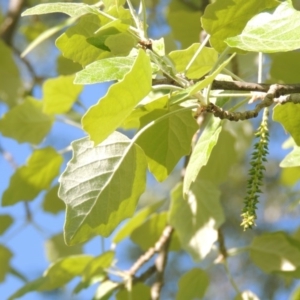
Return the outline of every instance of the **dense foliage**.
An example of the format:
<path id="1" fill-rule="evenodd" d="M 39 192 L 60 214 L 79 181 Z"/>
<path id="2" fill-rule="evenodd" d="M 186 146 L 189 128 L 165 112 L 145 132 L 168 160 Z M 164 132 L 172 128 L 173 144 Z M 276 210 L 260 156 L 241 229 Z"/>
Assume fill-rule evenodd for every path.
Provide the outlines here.
<path id="1" fill-rule="evenodd" d="M 296 1 L 254 0 L 180 1 L 161 2 L 120 0 L 39 3 L 33 0 L 19 6 L 2 15 L 0 50 L 0 98 L 3 113 L 0 120 L 0 131 L 3 137 L 0 152 L 14 170 L 2 195 L 1 203 L 5 213 L 0 214 L 0 233 L 4 236 L 0 248 L 0 282 L 10 273 L 26 283 L 9 298 L 14 299 L 33 291 L 43 292 L 59 289 L 78 276 L 74 292 L 84 295 L 86 289 L 95 286 L 94 299 L 254 299 L 278 299 L 280 293 L 289 293 L 291 299 L 299 299 L 300 289 L 293 290 L 300 275 L 300 245 L 298 224 L 283 226 L 275 223 L 285 211 L 287 203 L 295 211 L 298 204 L 297 183 L 299 177 L 300 121 L 300 84 L 298 80 L 300 37 L 300 12 L 296 10 Z M 36 224 L 30 203 L 42 200 L 43 213 L 56 215 L 65 210 L 64 234 L 47 237 L 49 268 L 35 280 L 29 281 L 11 262 L 13 254 L 5 242 L 5 233 L 13 223 L 14 205 L 23 201 L 28 223 Z M 51 131 L 60 121 L 81 131 L 79 137 L 59 147 Z M 25 162 L 18 166 L 5 144 L 9 139 L 32 146 Z M 107 92 L 96 103 L 82 100 L 85 86 L 109 82 Z M 110 242 L 110 249 L 103 249 L 95 256 L 83 253 L 82 245 L 98 236 Z M 54 57 L 57 68 L 40 75 L 37 56 L 39 49 L 47 50 L 49 58 Z M 290 135 L 284 146 L 293 150 L 278 164 L 273 155 L 280 150 L 278 135 L 284 136 L 284 131 Z M 131 267 L 121 268 L 115 258 L 132 262 Z M 53 54 L 53 35 L 61 55 Z M 146 192 L 152 189 L 154 179 L 160 183 L 152 194 Z M 135 245 L 125 246 L 124 241 L 130 239 Z M 170 32 L 161 34 L 166 28 L 165 21 L 170 27 Z M 13 29 L 9 24 L 9 17 L 15 23 Z M 162 187 L 167 187 L 168 193 L 163 192 Z"/>

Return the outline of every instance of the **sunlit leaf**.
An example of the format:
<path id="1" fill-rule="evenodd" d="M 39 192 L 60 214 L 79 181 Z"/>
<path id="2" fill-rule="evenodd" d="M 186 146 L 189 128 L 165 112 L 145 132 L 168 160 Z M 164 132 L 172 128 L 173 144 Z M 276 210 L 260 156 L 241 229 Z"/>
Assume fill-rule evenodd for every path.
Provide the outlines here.
<path id="1" fill-rule="evenodd" d="M 82 245 L 68 246 L 65 244 L 63 235 L 64 234 L 60 233 L 58 234 L 53 236 L 45 242 L 45 250 L 47 258 L 50 262 L 54 262 L 61 258 L 73 255 L 77 255 L 82 253 Z"/>
<path id="2" fill-rule="evenodd" d="M 13 255 L 9 249 L 0 244 L 0 278 L 0 282 L 3 282 L 4 281 L 6 276 L 9 271 L 10 267 L 10 261 Z"/>
<path id="3" fill-rule="evenodd" d="M 219 201 L 220 191 L 211 182 L 198 179 L 192 187 L 185 201 L 182 195 L 182 184 L 178 185 L 172 192 L 172 198 L 171 207 L 169 215 L 169 222 L 175 229 L 178 234 L 182 247 L 192 256 L 194 260 L 202 260 L 210 251 L 212 246 L 217 239 L 218 234 L 217 230 L 224 221 L 224 216 L 222 208 Z"/>
<path id="4" fill-rule="evenodd" d="M 6 214 L 7 215 L 2 214 L 4 215 L 0 215 L 0 235 L 2 235 L 13 223 L 13 218 L 11 216 Z"/>
<path id="5" fill-rule="evenodd" d="M 26 284 L 12 295 L 8 300 L 12 300 L 20 297 L 32 291 L 48 291 L 56 289 L 63 286 L 75 277 L 81 275 L 83 271 L 86 266 L 93 258 L 92 256 L 84 255 L 78 255 L 76 256 L 70 256 L 62 259 L 53 264 L 44 272 L 43 276 L 37 279 Z"/>
<path id="6" fill-rule="evenodd" d="M 53 180 L 59 173 L 61 164 L 62 164 L 63 160 L 62 156 L 57 153 L 52 147 L 46 147 L 46 148 L 34 150 L 32 154 L 28 160 L 26 165 L 19 167 L 10 179 L 9 187 L 4 192 L 2 200 L 2 206 L 12 205 L 22 200 L 27 201 L 33 200 L 43 189 L 48 189 L 50 186 Z"/>
<path id="7" fill-rule="evenodd" d="M 292 186 L 298 182 L 300 178 L 300 167 L 285 167 L 281 172 L 280 180 L 283 185 Z"/>
<path id="8" fill-rule="evenodd" d="M 178 284 L 179 288 L 178 292 L 176 296 L 176 300 L 191 300 L 200 299 L 204 296 L 209 284 L 209 277 L 202 269 L 196 268 L 190 270 L 183 275 L 181 277 Z"/>
<path id="9" fill-rule="evenodd" d="M 276 105 L 274 109 L 273 110 L 273 120 L 279 122 L 284 128 L 293 138 L 298 147 L 299 145 L 300 147 L 300 121 L 299 117 L 300 111 L 300 106 L 292 103 L 286 103 L 288 104 L 280 105 Z"/>
<path id="10" fill-rule="evenodd" d="M 211 35 L 210 42 L 211 44 L 217 51 L 222 52 L 227 46 L 224 40 L 229 37 L 235 36 L 241 32 L 251 18 L 260 12 L 266 9 L 276 7 L 279 3 L 274 0 L 248 1 L 240 0 L 223 0 L 221 1 L 217 1 L 207 6 L 201 19 L 202 21 L 202 25 L 206 32 Z"/>
<path id="11" fill-rule="evenodd" d="M 50 3 L 40 4 L 26 10 L 22 13 L 22 16 L 35 15 L 54 13 L 63 13 L 68 15 L 71 17 L 77 17 L 90 13 L 99 14 L 97 8 L 83 3 L 65 3 L 59 2 L 57 3 Z"/>
<path id="12" fill-rule="evenodd" d="M 65 209 L 65 205 L 63 201 L 58 197 L 58 190 L 59 186 L 57 185 L 55 185 L 48 191 L 47 192 L 45 195 L 43 203 L 43 207 L 44 211 L 54 214 L 56 214 L 61 211 Z"/>
<path id="13" fill-rule="evenodd" d="M 97 144 L 107 138 L 113 131 L 117 129 L 131 112 L 136 105 L 150 92 L 152 80 L 151 79 L 151 69 L 149 57 L 145 54 L 144 50 L 140 50 L 133 66 L 129 73 L 125 75 L 124 79 L 110 87 L 107 93 L 97 104 L 92 106 L 83 117 L 82 122 L 84 130 L 89 133 L 91 139 Z"/>
<path id="14" fill-rule="evenodd" d="M 276 232 L 272 233 L 266 233 L 254 238 L 250 246 L 250 253 L 252 261 L 260 268 L 265 272 L 269 273 L 277 271 L 282 271 L 286 272 L 293 271 L 300 267 L 300 251 L 299 242 L 293 239 L 283 232 Z"/>
<path id="15" fill-rule="evenodd" d="M 129 139 L 125 136 L 115 131 L 111 136 L 98 146 L 94 146 L 94 143 L 87 138 L 80 139 L 72 143 L 73 151 L 73 157 L 68 164 L 66 169 L 60 178 L 60 184 L 59 197 L 64 200 L 67 205 L 65 227 L 65 239 L 67 244 L 71 245 L 85 241 L 97 234 L 108 236 L 122 220 L 132 216 L 135 210 L 137 200 L 145 188 L 146 164 L 146 159 L 144 154 L 140 148 L 136 145 L 131 145 Z"/>
<path id="16" fill-rule="evenodd" d="M 5 41 L 0 40 L 0 66 L 1 64 L 0 73 L 0 100 L 5 102 L 11 107 L 15 105 L 18 101 L 19 94 L 22 90 L 22 84 L 18 69 L 16 64 L 13 58 L 12 50 L 3 42 Z"/>
<path id="17" fill-rule="evenodd" d="M 300 165 L 300 147 L 295 147 L 289 154 L 285 156 L 285 157 L 280 163 L 280 167 L 284 168 L 291 167 L 299 167 Z"/>
<path id="18" fill-rule="evenodd" d="M 51 79 L 46 80 L 43 85 L 43 111 L 48 114 L 61 114 L 69 111 L 74 103 L 78 98 L 79 95 L 82 91 L 83 87 L 80 85 L 73 85 L 74 75 L 68 76 L 61 76 Z"/>
<path id="19" fill-rule="evenodd" d="M 101 283 L 99 287 L 97 289 L 95 295 L 93 299 L 96 300 L 108 300 L 110 297 L 113 291 L 119 287 L 120 283 L 114 282 L 110 280 L 105 280 L 105 281 Z"/>
<path id="20" fill-rule="evenodd" d="M 212 48 L 204 47 L 201 52 L 197 57 L 194 62 L 188 70 L 186 74 L 187 78 L 195 79 L 200 78 L 210 71 L 214 65 L 218 57 L 217 52 Z M 200 45 L 199 43 L 194 43 L 188 49 L 174 51 L 169 54 L 169 56 L 175 64 L 176 70 L 181 73 L 184 72 L 188 64 L 198 49 Z"/>
<path id="21" fill-rule="evenodd" d="M 90 64 L 83 70 L 77 73 L 75 78 L 74 83 L 79 84 L 91 84 L 115 80 L 119 80 L 123 79 L 124 75 L 129 72 L 132 67 L 134 63 L 135 59 L 134 57 L 115 57 L 113 58 L 108 58 L 96 61 Z"/>
<path id="22" fill-rule="evenodd" d="M 166 179 L 174 168 L 182 156 L 189 154 L 191 150 L 191 141 L 193 136 L 197 130 L 198 126 L 190 111 L 185 110 L 185 111 L 178 112 L 168 115 L 170 116 L 152 126 L 148 129 L 138 138 L 136 142 L 144 151 L 147 157 L 149 169 L 158 181 L 162 181 Z"/>
<path id="23" fill-rule="evenodd" d="M 50 116 L 42 112 L 42 105 L 41 101 L 39 101 L 29 96 L 24 102 L 14 107 L 5 114 L 0 121 L 0 130 L 3 135 L 9 137 L 13 138 L 20 143 L 29 142 L 29 143 L 38 144 L 43 140 L 50 130 L 54 120 L 53 116 Z"/>
<path id="24" fill-rule="evenodd" d="M 208 122 L 203 132 L 197 142 L 194 148 L 187 167 L 184 179 L 183 188 L 184 194 L 187 195 L 193 183 L 196 179 L 202 167 L 206 165 L 209 159 L 211 153 L 218 140 L 222 128 L 221 125 L 221 120 L 217 118 L 211 117 Z"/>
<path id="25" fill-rule="evenodd" d="M 143 251 L 147 251 L 149 248 L 153 247 L 162 234 L 164 229 L 168 223 L 167 217 L 167 212 L 163 212 L 159 213 L 155 213 L 151 215 L 149 219 L 148 219 L 142 224 L 138 227 L 135 228 L 130 236 L 133 242 L 140 246 Z M 180 245 L 177 234 L 173 232 L 171 239 L 170 245 L 169 246 L 169 250 L 176 251 L 180 249 Z"/>
<path id="26" fill-rule="evenodd" d="M 234 299 L 235 300 L 259 300 L 259 299 L 253 292 L 246 290 L 248 291 L 243 291 L 243 292 L 238 294 Z"/>
<path id="27" fill-rule="evenodd" d="M 300 34 L 298 29 L 300 25 L 300 12 L 296 10 L 287 2 L 282 2 L 273 13 L 265 12 L 258 14 L 251 19 L 241 34 L 227 39 L 226 42 L 230 47 L 236 47 L 248 51 L 271 53 L 274 52 L 281 52 L 294 50 L 300 48 Z M 244 3 L 249 3 L 251 2 L 259 4 L 262 2 L 250 1 Z"/>
<path id="28" fill-rule="evenodd" d="M 161 206 L 164 201 L 164 200 L 155 203 L 151 205 L 149 205 L 139 211 L 124 225 L 123 225 L 114 237 L 113 240 L 114 243 L 118 243 L 128 236 L 137 228 L 142 225 L 143 222 L 152 214 L 157 211 L 157 209 Z"/>

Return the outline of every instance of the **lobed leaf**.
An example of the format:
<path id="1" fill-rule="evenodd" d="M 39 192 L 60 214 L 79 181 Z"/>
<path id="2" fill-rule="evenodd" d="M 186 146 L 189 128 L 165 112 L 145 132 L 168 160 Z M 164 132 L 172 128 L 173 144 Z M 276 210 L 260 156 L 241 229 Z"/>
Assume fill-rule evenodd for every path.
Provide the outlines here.
<path id="1" fill-rule="evenodd" d="M 52 147 L 46 147 L 46 148 L 34 150 L 26 165 L 19 167 L 10 179 L 9 187 L 4 191 L 2 201 L 2 206 L 12 205 L 23 200 L 28 201 L 32 200 L 44 189 L 48 189 L 50 186 L 53 180 L 59 173 L 61 164 L 62 164 L 63 160 L 62 156 L 57 153 Z"/>
<path id="2" fill-rule="evenodd" d="M 133 66 L 129 73 L 125 75 L 124 79 L 110 87 L 107 93 L 97 104 L 90 107 L 86 114 L 83 116 L 82 123 L 84 129 L 89 135 L 92 141 L 93 141 L 97 144 L 106 139 L 113 131 L 117 129 L 130 114 L 136 105 L 150 92 L 152 83 L 151 74 L 150 58 L 145 54 L 144 50 L 140 50 Z"/>
<path id="3" fill-rule="evenodd" d="M 73 74 L 68 76 L 61 76 L 51 79 L 46 80 L 43 85 L 43 112 L 50 114 L 60 114 L 68 112 L 72 107 L 78 98 L 83 89 L 82 85 L 73 85 L 74 78 Z"/>
<path id="4" fill-rule="evenodd" d="M 203 298 L 207 289 L 209 285 L 209 278 L 208 276 L 202 269 L 198 268 L 193 268 L 187 272 L 182 276 L 181 277 L 178 283 L 179 288 L 178 292 L 176 296 L 176 300 L 191 300 Z"/>
<path id="5" fill-rule="evenodd" d="M 197 142 L 190 158 L 188 166 L 187 166 L 183 184 L 183 189 L 184 195 L 187 195 L 192 185 L 195 181 L 202 167 L 206 165 L 208 161 L 212 151 L 214 147 L 217 143 L 222 127 L 221 126 L 222 123 L 220 119 L 212 117 L 210 117 L 208 122 L 205 128 Z"/>
<path id="6" fill-rule="evenodd" d="M 178 235 L 182 247 L 192 256 L 194 260 L 201 260 L 209 253 L 218 236 L 217 230 L 224 221 L 224 216 L 222 208 L 219 201 L 220 191 L 211 182 L 197 179 L 197 180 L 190 190 L 186 201 L 182 195 L 182 184 L 178 185 L 172 192 L 171 197 L 171 206 L 169 214 L 169 222 L 175 229 Z"/>
<path id="7" fill-rule="evenodd" d="M 27 142 L 35 144 L 39 144 L 43 140 L 50 130 L 54 121 L 54 117 L 50 115 L 43 113 L 42 108 L 42 102 L 35 99 L 31 97 L 27 97 L 24 102 L 14 107 L 5 114 L 0 121 L 0 130 L 3 135 L 14 139 L 21 143 Z"/>
<path id="8" fill-rule="evenodd" d="M 300 121 L 299 117 L 300 111 L 300 106 L 296 104 L 290 103 L 288 103 L 284 105 L 276 105 L 273 110 L 273 120 L 279 122 L 284 128 L 293 138 L 298 147 L 299 145 L 300 147 Z"/>
<path id="9" fill-rule="evenodd" d="M 239 0 L 223 0 L 221 1 L 217 1 L 207 6 L 201 19 L 204 30 L 211 35 L 210 42 L 213 47 L 219 52 L 222 52 L 227 46 L 225 42 L 225 39 L 236 35 L 240 33 L 246 25 L 249 20 L 254 16 L 266 9 L 269 9 L 277 6 L 278 2 L 274 0 L 249 1 Z M 235 47 L 233 44 L 229 46 Z"/>
<path id="10" fill-rule="evenodd" d="M 226 43 L 231 47 L 235 47 L 244 50 L 249 51 L 271 53 L 278 52 L 291 51 L 300 48 L 300 34 L 298 29 L 300 25 L 300 12 L 294 9 L 292 5 L 287 2 L 282 2 L 273 13 L 265 12 L 256 15 L 249 21 L 241 34 L 237 36 L 226 39 Z"/>
<path id="11" fill-rule="evenodd" d="M 189 154 L 191 150 L 191 140 L 198 128 L 197 123 L 192 115 L 191 111 L 184 110 L 176 112 L 163 120 L 155 124 L 146 130 L 136 141 L 136 142 L 144 151 L 147 157 L 149 169 L 158 181 L 162 181 L 166 179 L 174 168 L 182 156 Z"/>
<path id="12" fill-rule="evenodd" d="M 73 157 L 69 162 L 66 169 L 59 179 L 60 183 L 59 196 L 66 204 L 65 239 L 67 244 L 71 245 L 85 241 L 98 234 L 108 236 L 122 220 L 132 216 L 136 207 L 136 202 L 145 189 L 146 173 L 146 161 L 143 151 L 136 145 L 132 145 L 127 137 L 118 132 L 114 132 L 100 145 L 94 146 L 94 143 L 87 138 L 80 139 L 72 143 L 73 151 Z"/>

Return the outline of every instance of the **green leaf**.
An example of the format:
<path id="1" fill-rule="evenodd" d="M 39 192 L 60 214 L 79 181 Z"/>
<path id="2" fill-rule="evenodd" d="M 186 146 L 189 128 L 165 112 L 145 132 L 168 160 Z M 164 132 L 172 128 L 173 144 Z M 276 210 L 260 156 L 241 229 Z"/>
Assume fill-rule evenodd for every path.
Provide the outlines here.
<path id="1" fill-rule="evenodd" d="M 21 143 L 27 142 L 35 144 L 39 144 L 43 140 L 50 130 L 54 120 L 53 116 L 50 116 L 42 112 L 42 102 L 35 99 L 31 97 L 27 97 L 25 101 L 19 105 L 15 106 L 4 115 L 0 121 L 0 130 L 3 135 L 14 139 Z"/>
<path id="2" fill-rule="evenodd" d="M 300 167 L 290 167 L 292 168 L 287 167 L 289 168 L 285 168 L 281 171 L 281 175 L 280 180 L 283 185 L 292 186 L 298 182 L 300 177 Z"/>
<path id="3" fill-rule="evenodd" d="M 73 292 L 77 293 L 84 288 L 86 288 L 95 283 L 103 280 L 107 277 L 107 273 L 106 269 L 108 269 L 112 265 L 114 257 L 114 252 L 112 251 L 108 251 L 92 259 L 87 265 L 82 274 L 82 280 L 77 286 Z"/>
<path id="4" fill-rule="evenodd" d="M 56 40 L 56 45 L 66 58 L 85 66 L 97 60 L 110 56 L 110 53 L 95 47 L 87 42 L 87 38 L 93 35 L 96 30 L 101 26 L 101 20 L 99 16 L 93 15 L 88 15 L 81 17 L 77 24 L 71 27 Z"/>
<path id="5" fill-rule="evenodd" d="M 278 271 L 288 272 L 293 271 L 300 267 L 300 251 L 299 242 L 293 239 L 282 232 L 276 232 L 274 233 L 266 233 L 260 236 L 254 238 L 250 246 L 250 255 L 253 262 L 262 270 L 267 273 Z"/>
<path id="6" fill-rule="evenodd" d="M 291 167 L 299 167 L 300 165 L 300 147 L 294 147 L 294 149 L 288 154 L 285 157 L 280 163 L 280 167 L 284 168 Z"/>
<path id="7" fill-rule="evenodd" d="M 105 280 L 107 281 L 102 282 L 98 288 L 93 299 L 96 300 L 108 300 L 113 292 L 113 291 L 119 287 L 120 283 L 114 282 L 110 280 Z"/>
<path id="8" fill-rule="evenodd" d="M 188 70 L 186 76 L 191 79 L 196 79 L 200 78 L 210 71 L 214 65 L 217 60 L 218 56 L 217 52 L 212 48 L 204 47 L 201 52 L 197 57 L 194 62 Z M 184 72 L 187 66 L 194 55 L 198 49 L 200 45 L 199 43 L 194 43 L 188 48 L 184 50 L 179 50 L 169 53 L 169 57 L 171 58 L 175 65 L 177 71 L 181 73 Z"/>
<path id="9" fill-rule="evenodd" d="M 97 8 L 86 4 L 80 3 L 82 4 L 76 3 L 63 3 L 57 2 L 59 3 L 52 3 L 40 4 L 26 10 L 22 13 L 22 16 L 35 15 L 54 13 L 63 13 L 68 15 L 71 17 L 79 17 L 83 15 L 92 13 L 97 14 L 99 14 Z"/>
<path id="10" fill-rule="evenodd" d="M 228 131 L 222 130 L 220 134 L 216 145 L 213 149 L 211 153 L 207 164 L 201 168 L 199 173 L 199 177 L 212 182 L 217 185 L 225 181 L 228 177 L 229 171 L 236 161 L 239 156 L 235 150 L 235 144 L 236 140 Z M 226 153 L 224 153 L 224 149 L 226 149 Z"/>
<path id="11" fill-rule="evenodd" d="M 130 236 L 131 240 L 138 245 L 139 245 L 142 250 L 145 251 L 154 246 L 157 241 L 160 237 L 164 229 L 168 223 L 167 216 L 168 218 L 167 212 L 163 212 L 159 213 L 155 213 L 151 215 L 149 219 L 148 219 L 142 224 L 138 227 L 136 227 Z M 176 232 L 172 234 L 169 250 L 176 251 L 180 249 L 180 244 Z"/>
<path id="12" fill-rule="evenodd" d="M 61 164 L 62 164 L 63 160 L 62 156 L 57 153 L 52 147 L 47 147 L 42 149 L 34 150 L 32 154 L 28 160 L 26 165 L 19 167 L 10 179 L 9 187 L 4 192 L 2 200 L 2 206 L 12 205 L 23 200 L 28 201 L 32 200 L 44 189 L 48 189 L 50 186 L 53 180 L 59 173 Z"/>
<path id="13" fill-rule="evenodd" d="M 249 20 L 254 16 L 266 9 L 272 8 L 277 6 L 278 2 L 274 0 L 249 1 L 239 0 L 223 0 L 221 1 L 217 1 L 207 6 L 201 19 L 202 21 L 202 25 L 206 32 L 211 35 L 210 42 L 213 47 L 219 52 L 222 52 L 227 46 L 224 41 L 226 38 L 234 36 L 240 33 L 246 25 Z"/>
<path id="14" fill-rule="evenodd" d="M 238 294 L 234 299 L 235 300 L 259 300 L 259 299 L 253 292 L 246 290 L 248 291 L 243 291 L 243 292 Z"/>
<path id="15" fill-rule="evenodd" d="M 178 234 L 182 247 L 192 256 L 194 260 L 201 260 L 211 251 L 211 247 L 217 239 L 218 234 L 217 230 L 224 221 L 223 211 L 219 201 L 220 191 L 210 182 L 197 179 L 197 180 L 190 190 L 187 200 L 184 199 L 182 195 L 182 184 L 178 185 L 172 192 L 171 197 L 172 201 L 169 216 L 169 222 L 175 229 Z"/>
<path id="16" fill-rule="evenodd" d="M 76 256 L 71 256 L 63 258 L 50 266 L 45 272 L 43 276 L 33 281 L 28 283 L 21 288 L 12 295 L 8 300 L 12 300 L 20 297 L 32 291 L 49 291 L 54 290 L 63 286 L 75 277 L 80 276 L 88 263 L 92 260 L 93 256 L 83 255 L 78 255 Z"/>
<path id="17" fill-rule="evenodd" d="M 227 39 L 226 42 L 230 47 L 236 47 L 243 50 L 249 51 L 271 53 L 289 51 L 300 48 L 300 34 L 298 29 L 300 25 L 300 12 L 296 10 L 287 2 L 282 2 L 273 13 L 265 12 L 258 14 L 251 19 L 241 34 Z M 261 1 L 257 2 L 251 1 L 260 5 Z M 249 1 L 244 3 L 249 3 Z"/>
<path id="18" fill-rule="evenodd" d="M 194 9 L 194 7 L 184 3 L 183 1 L 177 0 L 172 0 L 169 6 L 167 16 L 167 20 L 171 28 L 171 32 L 175 39 L 181 43 L 182 48 L 189 47 L 194 42 L 199 40 L 199 32 L 201 31 L 201 27 L 200 22 L 201 12 Z"/>
<path id="19" fill-rule="evenodd" d="M 61 258 L 73 255 L 77 255 L 82 253 L 82 245 L 76 245 L 71 247 L 66 245 L 64 241 L 64 238 L 62 233 L 53 236 L 45 242 L 45 249 L 47 258 L 50 262 L 54 262 Z"/>
<path id="20" fill-rule="evenodd" d="M 194 268 L 185 273 L 180 279 L 178 284 L 179 288 L 178 292 L 176 296 L 176 300 L 189 300 L 202 299 L 209 285 L 209 278 L 208 276 L 202 269 L 198 268 Z"/>
<path id="21" fill-rule="evenodd" d="M 76 74 L 75 78 L 74 83 L 79 84 L 91 84 L 115 80 L 122 80 L 125 74 L 129 72 L 134 64 L 135 58 L 133 57 L 114 57 L 112 58 L 108 58 L 96 61 L 90 64 L 84 69 Z"/>
<path id="22" fill-rule="evenodd" d="M 57 73 L 60 75 L 69 75 L 73 74 L 82 70 L 82 68 L 80 64 L 74 62 L 69 59 L 65 58 L 64 56 L 60 55 L 57 59 Z M 75 81 L 76 77 L 74 80 L 74 84 L 75 82 Z"/>
<path id="23" fill-rule="evenodd" d="M 286 103 L 288 104 L 280 105 L 276 105 L 273 110 L 273 120 L 279 122 L 284 128 L 293 138 L 298 147 L 299 145 L 300 147 L 300 121 L 299 117 L 300 111 L 300 106 L 292 103 Z"/>
<path id="24" fill-rule="evenodd" d="M 157 211 L 157 210 L 162 204 L 166 200 L 162 200 L 148 206 L 147 206 L 136 213 L 126 224 L 122 226 L 113 239 L 113 243 L 118 243 L 131 234 L 136 228 L 140 227 L 147 218 L 152 214 Z"/>
<path id="25" fill-rule="evenodd" d="M 71 108 L 74 103 L 78 98 L 83 89 L 82 85 L 74 85 L 73 83 L 74 79 L 74 75 L 67 76 L 60 76 L 56 78 L 46 80 L 43 85 L 43 111 L 48 114 L 60 114 L 68 112 Z"/>
<path id="26" fill-rule="evenodd" d="M 140 50 L 131 71 L 125 75 L 124 79 L 110 87 L 107 93 L 97 104 L 92 106 L 83 117 L 82 122 L 84 130 L 89 134 L 91 139 L 97 144 L 104 140 L 115 130 L 119 127 L 134 108 L 150 91 L 152 83 L 150 60 L 143 50 Z"/>
<path id="27" fill-rule="evenodd" d="M 10 215 L 4 214 L 6 215 L 0 215 L 0 235 L 2 235 L 13 223 L 13 219 Z"/>
<path id="28" fill-rule="evenodd" d="M 131 34 L 125 32 L 123 33 L 119 33 L 108 37 L 105 41 L 105 45 L 109 48 L 113 55 L 118 56 L 127 56 L 135 45 L 136 47 L 137 41 Z"/>
<path id="29" fill-rule="evenodd" d="M 55 185 L 48 191 L 47 192 L 45 195 L 43 203 L 43 207 L 44 211 L 54 214 L 56 214 L 61 211 L 65 210 L 65 205 L 63 201 L 58 197 L 58 191 L 59 185 Z"/>
<path id="30" fill-rule="evenodd" d="M 117 300 L 129 300 L 127 299 L 134 300 L 140 300 L 142 299 L 147 300 L 151 298 L 150 290 L 149 286 L 146 285 L 140 282 L 138 282 L 132 286 L 130 291 L 129 291 L 125 289 L 121 289 L 117 292 L 116 297 Z"/>
<path id="31" fill-rule="evenodd" d="M 18 68 L 13 58 L 12 50 L 3 42 L 5 41 L 0 40 L 0 66 L 1 64 L 0 73 L 0 99 L 6 103 L 11 107 L 18 103 L 18 97 L 22 90 L 22 84 Z"/>
<path id="32" fill-rule="evenodd" d="M 7 273 L 9 272 L 10 268 L 10 261 L 13 255 L 9 249 L 0 244 L 0 278 L 0 282 L 3 282 L 5 279 Z"/>
<path id="33" fill-rule="evenodd" d="M 198 128 L 197 123 L 192 115 L 191 111 L 184 110 L 186 111 L 181 111 L 175 112 L 168 117 L 152 126 L 143 133 L 141 135 L 136 142 L 144 151 L 147 157 L 149 169 L 158 181 L 162 181 L 166 179 L 174 168 L 182 156 L 189 154 L 191 150 L 191 140 Z"/>
<path id="34" fill-rule="evenodd" d="M 212 151 L 214 147 L 217 143 L 222 127 L 221 126 L 222 123 L 220 119 L 212 117 L 210 117 L 208 122 L 203 132 L 197 142 L 190 158 L 189 163 L 186 169 L 183 186 L 183 191 L 185 195 L 187 195 L 192 185 L 195 181 L 202 167 L 206 165 L 208 161 Z"/>
<path id="35" fill-rule="evenodd" d="M 60 184 L 59 197 L 67 204 L 65 227 L 65 239 L 68 245 L 71 245 L 85 241 L 91 237 L 99 234 L 107 237 L 122 220 L 132 216 L 136 207 L 136 202 L 145 189 L 146 173 L 146 160 L 143 152 L 136 144 L 132 145 L 127 137 L 115 131 L 112 135 L 101 144 L 97 146 L 87 138 L 80 139 L 72 143 L 73 151 L 73 157 L 68 164 L 66 169 L 60 178 Z M 88 177 L 82 175 L 87 173 Z"/>

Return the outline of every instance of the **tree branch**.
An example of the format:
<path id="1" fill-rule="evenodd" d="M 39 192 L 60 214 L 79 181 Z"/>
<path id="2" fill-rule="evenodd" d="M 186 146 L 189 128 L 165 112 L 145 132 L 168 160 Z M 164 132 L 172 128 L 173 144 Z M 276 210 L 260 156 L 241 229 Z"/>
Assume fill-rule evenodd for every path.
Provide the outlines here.
<path id="1" fill-rule="evenodd" d="M 12 43 L 13 36 L 23 8 L 25 6 L 26 0 L 10 0 L 9 5 L 8 12 L 6 17 L 0 28 L 0 37 L 4 40 L 6 44 L 10 46 Z"/>

